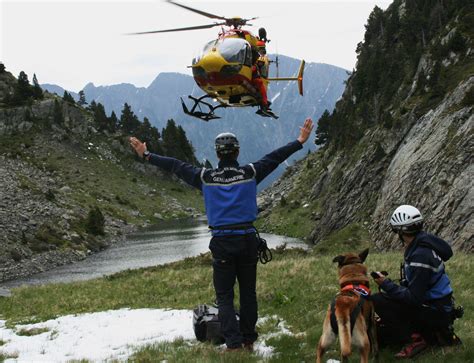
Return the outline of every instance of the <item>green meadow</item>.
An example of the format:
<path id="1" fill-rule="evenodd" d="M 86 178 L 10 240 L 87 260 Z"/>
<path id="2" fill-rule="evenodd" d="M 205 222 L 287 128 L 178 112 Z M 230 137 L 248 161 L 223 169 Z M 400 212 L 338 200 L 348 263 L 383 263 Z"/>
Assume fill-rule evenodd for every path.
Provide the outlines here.
<path id="1" fill-rule="evenodd" d="M 197 257 L 162 266 L 125 271 L 108 277 L 82 282 L 15 288 L 11 297 L 0 299 L 0 312 L 10 328 L 16 324 L 38 322 L 63 315 L 123 308 L 164 308 L 191 309 L 200 303 L 211 303 L 214 299 L 212 283 L 211 257 L 208 253 Z M 332 260 L 335 254 L 318 251 L 288 250 L 281 248 L 274 252 L 274 260 L 268 264 L 258 266 L 258 284 L 259 316 L 279 316 L 293 334 L 276 336 L 265 343 L 274 347 L 274 353 L 267 361 L 274 362 L 311 362 L 315 360 L 315 349 L 321 332 L 322 324 L 327 306 L 338 290 L 336 267 Z M 474 264 L 470 255 L 458 253 L 447 263 L 447 270 L 452 280 L 457 302 L 465 307 L 465 316 L 455 323 L 456 332 L 464 342 L 463 347 L 433 348 L 417 358 L 415 362 L 474 362 L 473 295 L 474 291 L 470 279 L 473 275 Z M 178 340 L 173 342 L 153 345 L 138 349 L 130 359 L 137 362 L 248 362 L 263 362 L 263 357 L 247 352 L 223 353 L 221 349 L 207 343 L 192 343 Z M 393 278 L 397 277 L 401 256 L 400 252 L 370 253 L 366 262 L 369 268 L 389 271 Z M 259 327 L 261 336 L 276 330 L 277 320 L 271 320 Z M 379 362 L 392 362 L 395 350 L 382 350 Z M 325 357 L 338 359 L 338 344 Z M 350 362 L 358 362 L 358 354 L 353 354 Z"/>

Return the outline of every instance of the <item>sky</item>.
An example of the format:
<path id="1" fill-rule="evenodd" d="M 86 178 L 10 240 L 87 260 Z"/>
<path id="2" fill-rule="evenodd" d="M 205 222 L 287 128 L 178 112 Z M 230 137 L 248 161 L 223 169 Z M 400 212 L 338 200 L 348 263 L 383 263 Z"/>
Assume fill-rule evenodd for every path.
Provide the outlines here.
<path id="1" fill-rule="evenodd" d="M 1 27 L 0 32 L 0 60 L 16 77 L 23 69 L 32 80 L 34 72 L 40 83 L 53 83 L 71 91 L 79 92 L 90 81 L 97 86 L 121 83 L 130 83 L 145 88 L 162 72 L 177 72 L 190 74 L 189 66 L 193 57 L 206 42 L 217 37 L 220 27 L 186 32 L 131 36 L 126 33 L 183 27 L 214 23 L 214 19 L 209 19 L 160 0 L 135 1 L 125 0 L 56 0 L 47 2 L 39 0 L 0 0 Z M 258 1 L 180 0 L 182 4 L 225 17 L 239 16 L 245 18 L 258 17 L 248 29 L 258 35 L 259 27 L 265 27 L 270 41 L 267 47 L 268 53 L 277 53 L 312 62 L 327 63 L 351 70 L 355 67 L 356 59 L 355 48 L 363 38 L 367 18 L 375 5 L 385 9 L 391 2 L 387 0 L 364 1 L 360 0 L 330 1 Z"/>

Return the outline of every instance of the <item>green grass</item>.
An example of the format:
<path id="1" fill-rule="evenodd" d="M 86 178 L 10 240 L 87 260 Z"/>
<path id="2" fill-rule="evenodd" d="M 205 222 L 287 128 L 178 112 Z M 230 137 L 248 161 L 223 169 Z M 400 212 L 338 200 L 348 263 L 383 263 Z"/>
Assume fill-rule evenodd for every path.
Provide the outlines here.
<path id="1" fill-rule="evenodd" d="M 214 299 L 210 254 L 204 254 L 198 257 L 162 266 L 122 272 L 111 277 L 82 282 L 15 288 L 11 297 L 0 300 L 0 310 L 10 328 L 19 323 L 32 323 L 67 314 L 90 312 L 127 307 L 134 308 L 166 308 L 189 309 L 200 303 L 210 303 Z M 275 347 L 275 353 L 270 362 L 312 362 L 315 358 L 315 348 L 321 333 L 321 328 L 327 306 L 338 290 L 336 267 L 331 261 L 335 253 L 322 254 L 318 251 L 286 250 L 274 254 L 274 260 L 266 266 L 259 265 L 257 290 L 260 316 L 270 316 L 277 315 L 284 320 L 294 335 L 270 339 L 268 343 Z M 464 318 L 455 322 L 456 331 L 464 342 L 463 348 L 430 351 L 416 360 L 420 363 L 429 362 L 474 362 L 474 331 L 472 327 L 474 320 L 474 304 L 472 297 L 474 291 L 470 277 L 474 275 L 474 263 L 470 255 L 459 253 L 447 263 L 447 270 L 452 280 L 457 302 L 463 305 L 466 312 Z M 139 349 L 131 359 L 140 362 L 152 362 L 164 360 L 171 362 L 259 362 L 262 358 L 249 353 L 224 354 L 215 347 L 209 344 L 178 341 L 171 343 L 162 343 Z M 367 262 L 369 270 L 388 270 L 392 278 L 397 278 L 401 252 L 386 253 L 370 253 Z M 358 226 L 351 226 L 343 233 L 354 233 L 360 237 L 352 250 L 359 251 L 364 245 L 363 230 Z M 380 362 L 393 362 L 393 351 L 386 350 L 381 353 Z M 275 324 L 266 324 L 259 328 L 261 334 L 269 333 Z M 334 349 L 328 353 L 327 358 L 338 358 L 338 347 L 334 344 Z M 359 361 L 356 354 L 351 362 Z M 338 241 L 325 240 L 327 244 Z M 337 254 L 346 250 L 337 250 Z"/>
<path id="2" fill-rule="evenodd" d="M 27 329 L 23 328 L 16 332 L 17 335 L 22 336 L 32 336 L 41 334 L 49 331 L 49 328 L 37 328 Z"/>

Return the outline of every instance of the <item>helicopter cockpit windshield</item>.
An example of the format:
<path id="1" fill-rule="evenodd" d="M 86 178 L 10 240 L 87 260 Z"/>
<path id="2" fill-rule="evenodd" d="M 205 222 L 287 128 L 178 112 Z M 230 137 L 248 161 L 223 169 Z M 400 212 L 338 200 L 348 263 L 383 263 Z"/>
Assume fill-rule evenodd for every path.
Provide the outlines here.
<path id="1" fill-rule="evenodd" d="M 224 38 L 218 42 L 217 47 L 218 51 L 227 62 L 232 63 L 237 63 L 244 64 L 251 67 L 251 62 L 252 58 L 250 45 L 246 40 L 238 38 Z"/>
<path id="2" fill-rule="evenodd" d="M 204 46 L 193 59 L 192 63 L 193 65 L 199 62 L 203 56 L 209 52 L 211 48 L 216 47 L 216 45 L 218 41 L 216 40 L 212 40 L 205 44 Z"/>
<path id="3" fill-rule="evenodd" d="M 238 38 L 224 38 L 217 40 L 213 40 L 205 44 L 205 46 L 199 51 L 198 55 L 194 58 L 192 63 L 193 65 L 197 63 L 214 47 L 226 61 L 230 63 L 237 63 L 246 65 L 250 67 L 252 64 L 252 53 L 251 48 L 249 44 L 246 40 Z"/>

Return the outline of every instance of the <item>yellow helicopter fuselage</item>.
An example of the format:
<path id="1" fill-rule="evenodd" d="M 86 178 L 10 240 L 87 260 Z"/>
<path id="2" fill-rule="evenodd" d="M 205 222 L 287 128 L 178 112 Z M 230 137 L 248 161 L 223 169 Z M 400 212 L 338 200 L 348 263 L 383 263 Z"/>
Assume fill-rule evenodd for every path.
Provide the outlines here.
<path id="1" fill-rule="evenodd" d="M 239 30 L 228 32 L 223 34 L 217 39 L 210 42 L 205 45 L 201 53 L 193 61 L 192 69 L 194 78 L 199 87 L 210 96 L 222 104 L 234 106 L 249 106 L 258 104 L 259 94 L 252 81 L 256 74 L 255 66 L 256 60 L 256 52 L 257 38 L 247 31 Z M 266 55 L 258 57 L 259 64 L 267 69 L 269 61 Z M 267 76 L 260 76 L 266 88 L 268 84 Z"/>

